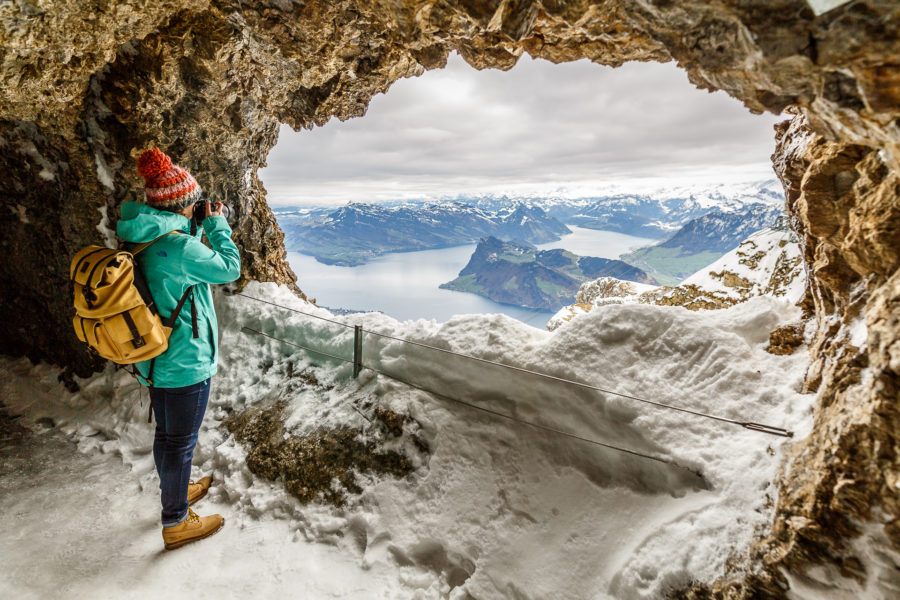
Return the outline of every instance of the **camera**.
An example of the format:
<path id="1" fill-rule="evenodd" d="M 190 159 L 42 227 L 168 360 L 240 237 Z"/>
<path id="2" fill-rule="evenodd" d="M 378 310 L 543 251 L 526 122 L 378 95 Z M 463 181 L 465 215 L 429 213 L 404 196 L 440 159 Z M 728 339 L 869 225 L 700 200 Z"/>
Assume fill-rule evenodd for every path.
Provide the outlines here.
<path id="1" fill-rule="evenodd" d="M 199 227 L 208 215 L 207 210 L 211 203 L 209 200 L 205 198 L 194 204 L 193 221 Z M 228 205 L 223 203 L 222 210 L 222 215 L 229 224 L 232 224 L 234 216 L 234 210 Z"/>

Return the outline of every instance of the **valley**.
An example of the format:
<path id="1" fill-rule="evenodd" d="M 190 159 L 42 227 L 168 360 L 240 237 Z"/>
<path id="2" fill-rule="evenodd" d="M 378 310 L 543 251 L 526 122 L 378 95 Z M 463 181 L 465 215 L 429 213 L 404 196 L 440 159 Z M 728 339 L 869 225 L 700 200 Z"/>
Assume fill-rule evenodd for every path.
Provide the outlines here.
<path id="1" fill-rule="evenodd" d="M 619 258 L 629 264 L 647 271 L 662 285 L 675 285 L 716 260 L 735 247 L 750 234 L 775 224 L 783 214 L 780 207 L 761 204 L 752 204 L 739 211 L 726 213 L 718 210 L 690 221 L 669 238 L 662 242 L 624 254 Z"/>

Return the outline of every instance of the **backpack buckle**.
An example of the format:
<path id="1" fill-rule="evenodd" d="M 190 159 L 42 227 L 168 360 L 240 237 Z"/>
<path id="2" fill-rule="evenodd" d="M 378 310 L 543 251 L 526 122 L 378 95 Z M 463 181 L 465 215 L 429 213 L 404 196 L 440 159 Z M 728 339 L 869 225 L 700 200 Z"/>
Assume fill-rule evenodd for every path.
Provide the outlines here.
<path id="1" fill-rule="evenodd" d="M 85 301 L 89 308 L 93 308 L 93 302 L 95 302 L 98 298 L 91 288 L 86 285 L 82 287 L 82 294 Z"/>

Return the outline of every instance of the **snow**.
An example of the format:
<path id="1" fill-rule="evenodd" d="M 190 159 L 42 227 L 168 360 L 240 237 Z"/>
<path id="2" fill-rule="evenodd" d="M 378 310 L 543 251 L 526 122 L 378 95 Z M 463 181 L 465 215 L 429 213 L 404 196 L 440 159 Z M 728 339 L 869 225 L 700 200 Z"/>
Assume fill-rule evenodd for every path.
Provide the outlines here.
<path id="1" fill-rule="evenodd" d="M 153 486 L 143 485 L 115 454 L 78 449 L 59 435 L 42 428 L 37 437 L 37 449 L 20 464 L 20 469 L 0 478 L 0 554 L 4 561 L 4 575 L 0 577 L 0 597 L 22 600 L 115 598 L 120 599 L 171 598 L 254 598 L 297 597 L 297 593 L 309 598 L 386 598 L 366 592 L 371 588 L 389 588 L 392 571 L 362 568 L 354 557 L 330 545 L 308 543 L 297 539 L 296 526 L 282 517 L 262 515 L 258 518 L 234 512 L 223 493 L 203 500 L 203 511 L 227 513 L 226 526 L 211 543 L 193 545 L 172 553 L 162 551 L 158 525 L 158 490 Z"/>
<path id="2" fill-rule="evenodd" d="M 657 290 L 659 286 L 617 279 L 606 276 L 582 284 L 576 296 L 576 303 L 564 306 L 549 319 L 546 326 L 548 330 L 553 331 L 563 324 L 589 312 L 595 306 L 614 304 L 636 303 L 639 295 Z"/>
<path id="3" fill-rule="evenodd" d="M 683 281 L 675 288 L 657 287 L 604 277 L 582 284 L 576 296 L 575 303 L 562 308 L 547 322 L 547 328 L 552 331 L 564 323 L 576 320 L 596 307 L 612 304 L 632 304 L 636 303 L 665 304 L 667 298 L 677 297 L 686 291 L 689 298 L 695 295 L 705 301 L 716 300 L 721 306 L 742 302 L 753 296 L 769 296 L 783 299 L 794 305 L 804 297 L 807 280 L 803 265 L 801 250 L 797 239 L 782 221 L 771 227 L 752 234 L 736 248 Z M 853 340 L 865 337 L 865 323 L 854 324 Z"/>
<path id="4" fill-rule="evenodd" d="M 849 2 L 849 0 L 806 0 L 816 16 L 818 16 Z"/>
<path id="5" fill-rule="evenodd" d="M 95 161 L 98 180 L 109 190 L 115 190 L 115 185 L 112 173 L 107 164 L 103 155 L 99 152 L 95 152 Z"/>
<path id="6" fill-rule="evenodd" d="M 101 218 L 96 227 L 97 230 L 103 237 L 106 247 L 111 248 L 116 248 L 118 244 L 115 232 L 111 225 L 108 213 L 108 206 L 105 204 L 98 208 L 101 215 Z"/>
<path id="7" fill-rule="evenodd" d="M 769 525 L 776 489 L 772 482 L 790 441 L 715 421 L 697 418 L 365 333 L 364 364 L 429 389 L 528 421 L 671 461 L 668 465 L 511 422 L 403 384 L 367 369 L 355 380 L 348 363 L 306 354 L 269 338 L 241 331 L 244 326 L 349 359 L 354 331 L 244 298 L 215 294 L 222 329 L 220 366 L 195 456 L 195 476 L 212 473 L 216 481 L 201 511 L 225 514 L 227 525 L 219 535 L 171 554 L 161 550 L 145 392 L 124 372 L 111 369 L 79 383 L 82 391 L 72 394 L 57 379 L 58 369 L 21 360 L 0 359 L 0 398 L 31 427 L 52 417 L 57 427 L 39 436 L 65 435 L 80 451 L 51 454 L 65 467 L 25 484 L 1 488 L 2 551 L 9 563 L 0 578 L 0 596 L 21 597 L 24 585 L 40 598 L 46 589 L 65 586 L 67 597 L 238 598 L 304 592 L 304 597 L 448 599 L 478 598 L 635 600 L 661 598 L 670 587 L 715 579 Z M 761 296 L 726 310 L 692 313 L 679 308 L 632 304 L 601 306 L 550 333 L 502 315 L 461 315 L 443 323 L 423 320 L 400 322 L 378 313 L 341 317 L 305 303 L 275 284 L 251 284 L 244 293 L 365 329 L 694 410 L 791 429 L 799 440 L 810 432 L 812 396 L 798 393 L 809 358 L 803 353 L 780 357 L 764 352 L 770 329 L 797 318 L 800 311 L 785 300 Z M 363 492 L 341 509 L 322 504 L 301 505 L 276 482 L 263 481 L 248 471 L 245 451 L 220 423 L 229 413 L 279 400 L 288 402 L 288 430 L 296 435 L 323 427 L 368 425 L 360 411 L 366 401 L 415 417 L 433 453 L 406 479 L 360 477 Z M 308 367 L 326 387 L 303 386 L 287 376 L 289 361 L 295 373 Z"/>
<path id="8" fill-rule="evenodd" d="M 25 154 L 33 160 L 41 169 L 38 173 L 39 178 L 46 181 L 51 181 L 55 180 L 56 176 L 57 167 L 45 159 L 40 153 L 34 143 L 30 141 L 19 143 L 19 151 Z"/>
<path id="9" fill-rule="evenodd" d="M 684 280 L 680 285 L 684 286 L 693 284 L 702 289 L 726 296 L 734 296 L 734 288 L 727 285 L 724 279 L 712 274 L 727 272 L 745 279 L 760 293 L 766 290 L 780 263 L 785 264 L 794 264 L 792 271 L 796 271 L 796 275 L 787 278 L 786 285 L 779 285 L 774 293 L 792 303 L 800 302 L 805 292 L 806 277 L 800 273 L 802 258 L 800 247 L 792 232 L 788 229 L 768 228 L 751 235 L 734 250 L 723 256 L 712 264 Z M 755 255 L 762 255 L 758 260 L 752 260 Z"/>
<path id="10" fill-rule="evenodd" d="M 849 327 L 850 337 L 849 343 L 857 348 L 861 348 L 867 341 L 867 327 L 866 327 L 864 315 L 860 315 L 851 322 Z"/>

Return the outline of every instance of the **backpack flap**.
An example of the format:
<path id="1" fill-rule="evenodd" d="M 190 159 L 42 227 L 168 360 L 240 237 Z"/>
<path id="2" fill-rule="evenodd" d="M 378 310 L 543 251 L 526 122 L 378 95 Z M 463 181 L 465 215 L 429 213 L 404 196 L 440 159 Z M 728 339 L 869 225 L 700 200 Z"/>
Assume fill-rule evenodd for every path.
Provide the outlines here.
<path id="1" fill-rule="evenodd" d="M 85 282 L 88 273 L 92 267 L 92 263 L 88 262 L 91 257 L 101 252 L 111 250 L 103 246 L 92 245 L 84 248 L 75 255 L 70 265 L 70 281 L 75 282 L 77 277 L 78 281 Z"/>
<path id="2" fill-rule="evenodd" d="M 77 313 L 86 318 L 99 319 L 128 310 L 144 303 L 134 284 L 134 262 L 130 253 L 112 249 L 103 248 L 96 251 L 87 253 L 82 257 L 76 256 L 71 271 L 73 276 L 74 292 L 74 305 Z"/>
<path id="3" fill-rule="evenodd" d="M 120 364 L 129 364 L 149 360 L 165 352 L 172 329 L 164 324 L 158 314 L 149 290 L 130 252 L 94 245 L 81 250 L 73 259 L 70 269 L 70 277 L 75 291 L 74 304 L 77 313 L 72 323 L 77 337 L 102 357 Z M 135 247 L 135 253 L 149 246 L 151 242 Z M 179 304 L 180 309 L 187 296 L 186 292 Z"/>

